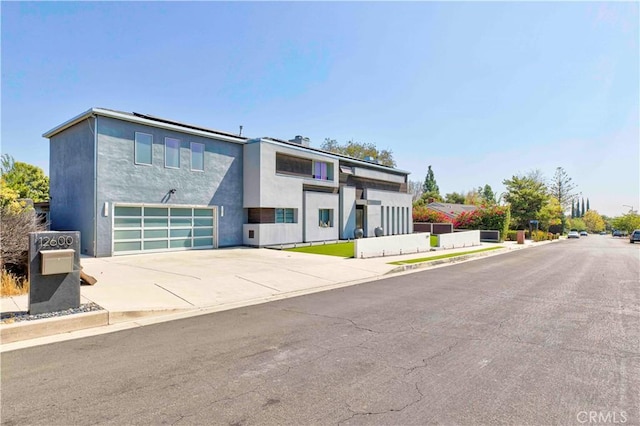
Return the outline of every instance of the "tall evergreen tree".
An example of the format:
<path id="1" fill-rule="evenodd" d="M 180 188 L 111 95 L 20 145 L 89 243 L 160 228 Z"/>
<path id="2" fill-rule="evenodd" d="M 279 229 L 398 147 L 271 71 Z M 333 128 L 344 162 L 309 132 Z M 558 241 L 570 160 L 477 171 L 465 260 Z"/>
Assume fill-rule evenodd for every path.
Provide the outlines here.
<path id="1" fill-rule="evenodd" d="M 562 167 L 557 167 L 554 175 L 549 184 L 549 193 L 558 200 L 564 212 L 568 207 L 570 201 L 573 205 L 573 202 L 578 196 L 573 191 L 576 187 L 576 186 L 566 172 Z"/>
<path id="2" fill-rule="evenodd" d="M 585 213 L 585 202 L 583 197 L 582 200 L 582 208 L 580 217 L 584 217 Z"/>
<path id="3" fill-rule="evenodd" d="M 587 198 L 586 212 L 587 211 L 589 211 L 590 210 L 589 199 Z"/>
<path id="4" fill-rule="evenodd" d="M 575 203 L 573 199 L 571 202 L 571 217 L 572 219 L 575 218 Z"/>
<path id="5" fill-rule="evenodd" d="M 434 173 L 430 164 L 428 167 L 428 169 L 423 186 L 423 192 L 426 193 L 434 193 L 439 194 L 439 188 L 436 182 Z"/>
<path id="6" fill-rule="evenodd" d="M 427 203 L 432 199 L 438 201 L 442 201 L 442 197 L 439 192 L 439 188 L 436 182 L 434 173 L 430 164 L 423 184 L 423 189 L 422 200 Z"/>

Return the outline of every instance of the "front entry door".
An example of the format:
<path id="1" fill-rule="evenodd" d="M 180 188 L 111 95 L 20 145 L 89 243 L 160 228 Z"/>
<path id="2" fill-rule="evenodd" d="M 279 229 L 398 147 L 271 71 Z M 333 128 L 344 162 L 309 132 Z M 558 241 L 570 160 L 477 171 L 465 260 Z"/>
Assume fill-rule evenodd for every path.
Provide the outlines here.
<path id="1" fill-rule="evenodd" d="M 365 229 L 364 218 L 364 206 L 360 205 L 356 205 L 356 229 Z"/>

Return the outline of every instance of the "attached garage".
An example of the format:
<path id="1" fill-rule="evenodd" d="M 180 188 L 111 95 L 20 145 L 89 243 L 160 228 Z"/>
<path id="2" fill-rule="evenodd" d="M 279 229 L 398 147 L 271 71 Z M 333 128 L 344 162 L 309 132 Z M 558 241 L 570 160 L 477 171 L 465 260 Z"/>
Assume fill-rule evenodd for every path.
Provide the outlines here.
<path id="1" fill-rule="evenodd" d="M 144 252 L 154 252 L 217 248 L 218 244 L 217 219 L 217 208 L 213 206 L 203 206 L 132 204 L 115 204 L 113 208 L 113 222 L 112 251 L 113 255 L 120 255 Z"/>

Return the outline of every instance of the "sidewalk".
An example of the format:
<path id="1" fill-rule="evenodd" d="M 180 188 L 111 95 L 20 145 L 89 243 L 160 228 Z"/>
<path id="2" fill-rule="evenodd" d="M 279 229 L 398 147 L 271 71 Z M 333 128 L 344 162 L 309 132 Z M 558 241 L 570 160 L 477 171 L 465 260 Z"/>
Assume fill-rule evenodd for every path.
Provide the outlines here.
<path id="1" fill-rule="evenodd" d="M 470 251 L 495 246 L 502 249 L 438 261 L 439 264 L 461 261 L 471 257 L 484 257 L 541 244 L 528 242 L 524 245 L 508 242 L 500 244 L 484 243 L 480 246 L 370 259 L 345 259 L 337 257 L 275 250 L 240 247 L 227 249 L 146 254 L 105 258 L 86 257 L 81 260 L 84 271 L 98 280 L 95 286 L 81 286 L 81 303 L 95 302 L 105 311 L 69 315 L 62 317 L 0 324 L 2 340 L 2 352 L 19 348 L 117 330 L 245 306 L 362 283 L 387 277 L 391 273 L 405 273 L 426 267 L 434 267 L 433 262 L 413 264 L 399 267 L 388 262 L 437 256 L 444 254 Z M 4 313 L 28 311 L 28 295 L 0 298 L 0 311 Z"/>

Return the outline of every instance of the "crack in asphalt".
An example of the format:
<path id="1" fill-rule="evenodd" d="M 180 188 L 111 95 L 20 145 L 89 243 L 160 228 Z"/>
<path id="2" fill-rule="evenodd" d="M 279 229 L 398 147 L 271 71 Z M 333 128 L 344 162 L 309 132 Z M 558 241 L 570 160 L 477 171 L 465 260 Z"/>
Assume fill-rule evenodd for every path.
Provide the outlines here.
<path id="1" fill-rule="evenodd" d="M 349 417 L 338 421 L 337 424 L 340 425 L 351 420 L 356 417 L 363 416 L 372 416 L 385 414 L 392 413 L 397 413 L 401 412 L 409 407 L 414 405 L 420 402 L 424 398 L 424 394 L 422 392 L 419 388 L 418 383 L 414 383 L 414 387 L 419 396 L 414 400 L 409 402 L 400 408 L 392 408 L 385 410 L 377 412 L 372 411 L 366 412 L 361 412 L 355 411 L 348 405 L 350 404 L 345 404 L 347 409 L 352 413 Z"/>

